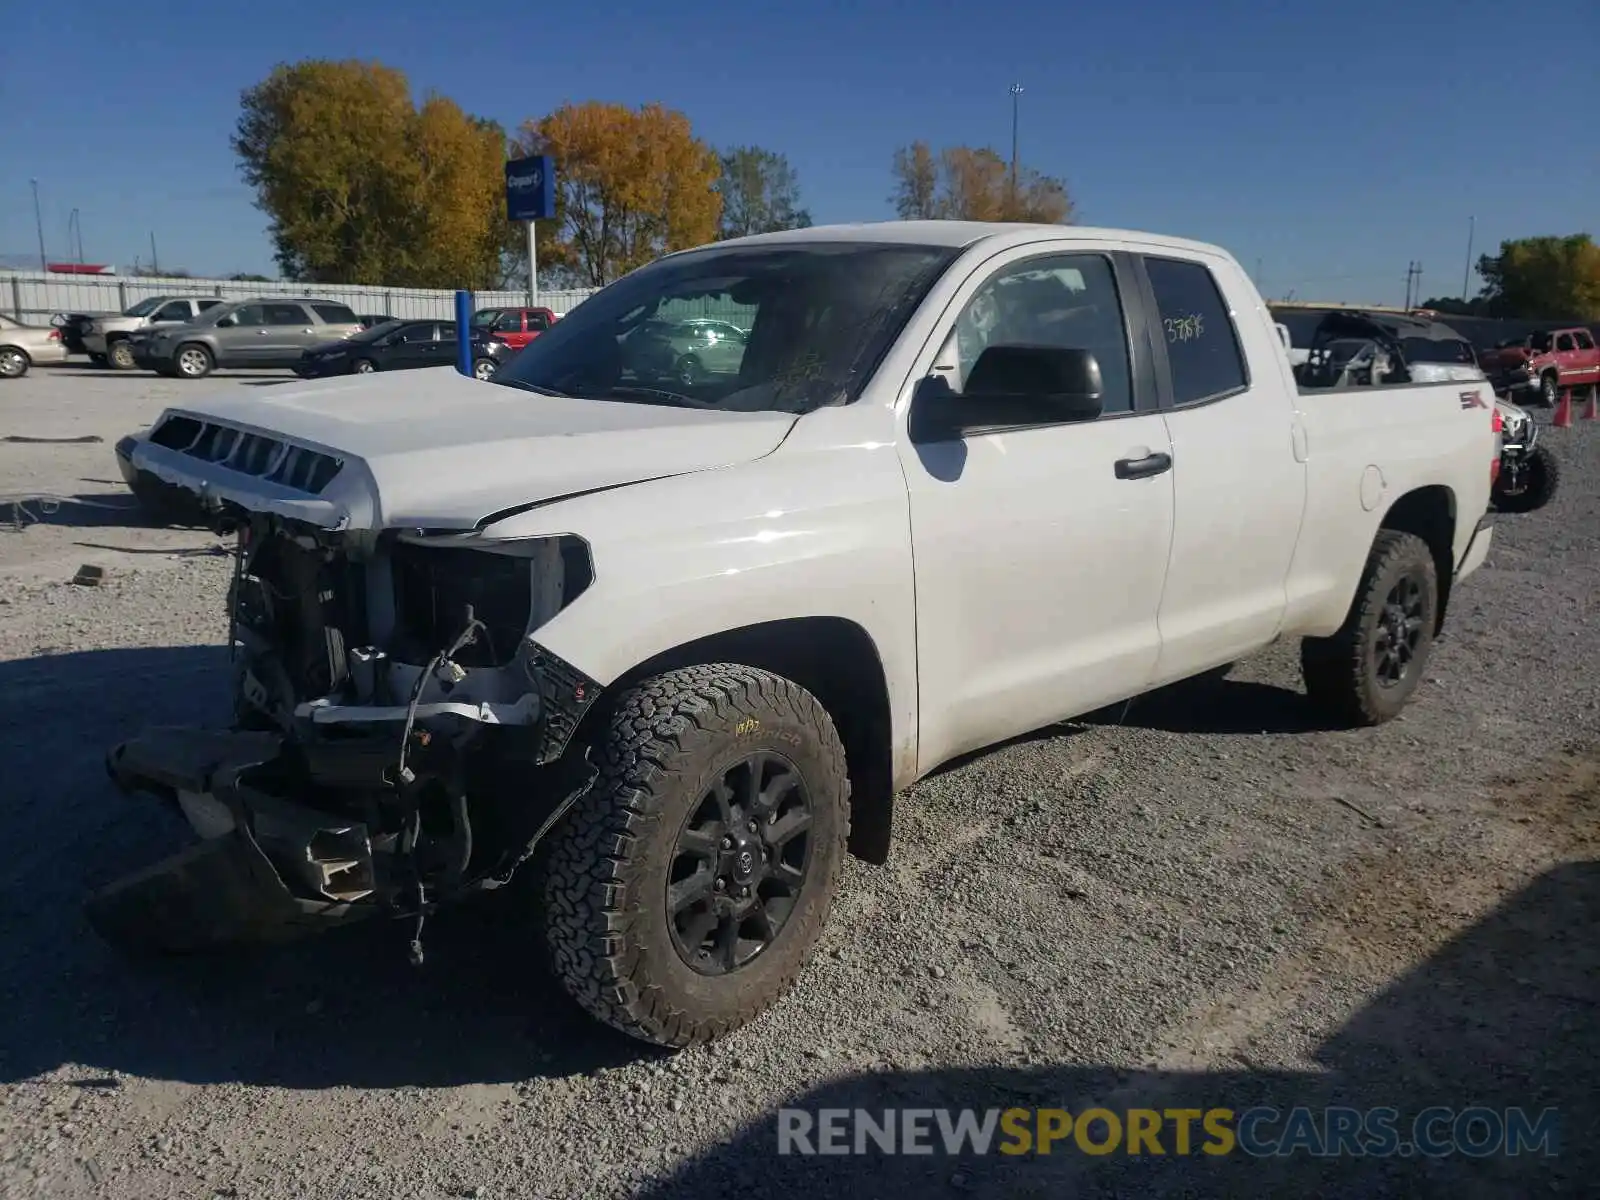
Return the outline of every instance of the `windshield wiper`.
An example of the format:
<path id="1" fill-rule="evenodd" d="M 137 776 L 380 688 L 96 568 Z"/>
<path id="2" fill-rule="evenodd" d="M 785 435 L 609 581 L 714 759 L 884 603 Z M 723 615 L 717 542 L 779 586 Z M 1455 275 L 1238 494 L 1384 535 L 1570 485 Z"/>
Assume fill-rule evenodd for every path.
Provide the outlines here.
<path id="1" fill-rule="evenodd" d="M 490 381 L 506 386 L 529 391 L 537 394 L 560 398 L 574 398 L 573 394 L 546 386 L 535 386 L 516 379 L 492 377 Z"/>
<path id="2" fill-rule="evenodd" d="M 607 398 L 614 397 L 632 399 L 636 398 L 648 402 L 703 409 L 713 409 L 720 406 L 669 390 L 630 385 L 611 387 Z"/>

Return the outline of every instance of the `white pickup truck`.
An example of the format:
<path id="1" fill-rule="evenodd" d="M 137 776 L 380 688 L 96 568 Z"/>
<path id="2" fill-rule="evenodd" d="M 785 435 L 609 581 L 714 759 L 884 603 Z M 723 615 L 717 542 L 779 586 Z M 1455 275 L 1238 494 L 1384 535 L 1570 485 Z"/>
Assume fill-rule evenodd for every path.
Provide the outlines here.
<path id="1" fill-rule="evenodd" d="M 284 933 L 376 912 L 421 920 L 443 902 L 503 883 L 524 860 L 542 875 L 547 943 L 569 992 L 594 1015 L 640 1038 L 681 1047 L 726 1033 L 776 1001 L 804 966 L 828 914 L 845 852 L 885 860 L 895 795 L 952 757 L 1222 666 L 1284 637 L 1300 638 L 1309 697 L 1340 722 L 1373 724 L 1396 715 L 1418 684 L 1455 584 L 1485 560 L 1496 437 L 1487 383 L 1301 391 L 1264 304 L 1232 257 L 1215 247 L 1160 236 L 1080 228 L 929 222 L 823 227 L 737 240 L 669 256 L 617 281 L 576 309 L 486 383 L 441 370 L 321 382 L 171 407 L 128 451 L 132 470 L 196 494 L 241 538 L 231 605 L 236 707 L 229 729 L 154 729 L 111 750 L 107 769 L 123 786 L 168 796 L 203 837 L 192 849 L 90 897 L 93 926 L 119 944 L 174 950 Z M 720 368 L 690 372 L 629 340 L 711 318 L 749 331 Z"/>

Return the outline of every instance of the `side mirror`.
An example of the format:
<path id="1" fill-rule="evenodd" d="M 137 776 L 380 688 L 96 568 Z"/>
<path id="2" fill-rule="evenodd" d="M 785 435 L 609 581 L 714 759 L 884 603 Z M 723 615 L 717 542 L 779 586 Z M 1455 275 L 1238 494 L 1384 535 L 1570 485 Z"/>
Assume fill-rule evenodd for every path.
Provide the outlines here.
<path id="1" fill-rule="evenodd" d="M 237 322 L 235 316 L 224 316 L 218 319 L 215 324 L 217 328 L 228 328 L 236 326 Z"/>
<path id="2" fill-rule="evenodd" d="M 996 345 L 983 350 L 971 371 L 960 394 L 952 390 L 943 376 L 931 375 L 920 383 L 912 402 L 909 431 L 913 442 L 952 440 L 966 435 L 1022 427 L 1090 421 L 1101 416 L 1104 387 L 1098 361 L 1091 351 L 1048 346 Z"/>

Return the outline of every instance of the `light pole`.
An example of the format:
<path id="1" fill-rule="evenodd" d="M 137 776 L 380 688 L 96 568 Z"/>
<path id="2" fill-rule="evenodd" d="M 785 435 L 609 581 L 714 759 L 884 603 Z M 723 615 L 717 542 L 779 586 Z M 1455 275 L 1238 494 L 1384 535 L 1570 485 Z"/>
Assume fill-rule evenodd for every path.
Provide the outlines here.
<path id="1" fill-rule="evenodd" d="M 1466 262 L 1463 277 L 1462 300 L 1467 302 L 1472 260 L 1472 254 L 1475 230 L 1475 216 L 1469 216 L 1469 233 L 1467 241 Z"/>
<path id="2" fill-rule="evenodd" d="M 1012 214 L 1015 218 L 1018 180 L 1018 136 L 1019 98 L 1025 89 L 1019 83 L 1015 83 L 1009 88 L 1013 101 L 1012 140 L 1010 190 Z"/>
<path id="3" fill-rule="evenodd" d="M 41 272 L 47 272 L 48 270 L 39 197 L 38 180 L 34 177 L 30 182 L 32 189 L 33 203 L 35 211 L 36 229 L 38 240 Z"/>

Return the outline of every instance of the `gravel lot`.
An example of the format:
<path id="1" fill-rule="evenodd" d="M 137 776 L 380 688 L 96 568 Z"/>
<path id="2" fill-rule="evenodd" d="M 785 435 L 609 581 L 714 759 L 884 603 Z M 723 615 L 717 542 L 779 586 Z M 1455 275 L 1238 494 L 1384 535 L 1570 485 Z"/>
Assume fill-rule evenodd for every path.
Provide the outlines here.
<path id="1" fill-rule="evenodd" d="M 203 385 L 66 367 L 0 385 L 0 438 L 100 436 L 100 444 L 0 443 L 0 492 L 88 497 L 47 515 L 37 503 L 0 528 L 0 839 L 8 849 L 0 884 L 0 1195 L 8 1197 L 546 1197 L 681 1194 L 1039 1197 L 1074 1194 L 1593 1195 L 1600 1069 L 1600 786 L 1597 781 L 1600 424 L 1549 433 L 1564 466 L 1563 492 L 1545 512 L 1501 520 L 1489 565 L 1458 592 L 1426 684 L 1404 718 L 1375 731 L 1325 731 L 1307 713 L 1289 646 L 1272 649 L 1215 684 L 1192 685 L 971 758 L 904 795 L 890 866 L 851 865 L 818 961 L 776 1011 L 719 1046 L 670 1057 L 609 1034 L 579 1015 L 545 976 L 527 889 L 514 889 L 430 923 L 426 966 L 406 965 L 407 928 L 375 924 L 281 951 L 152 967 L 125 963 L 92 937 L 78 910 L 83 892 L 189 837 L 163 810 L 117 796 L 100 769 L 103 749 L 142 725 L 221 714 L 226 561 L 208 533 L 145 528 L 117 479 L 110 446 L 177 394 L 278 383 L 278 376 L 218 377 Z M 1553 1159 L 1051 1158 L 775 1158 L 775 1106 L 1085 1106 L 1128 1107 L 1449 1105 L 1562 1109 L 1562 1156 Z M 87 561 L 107 568 L 97 589 L 66 582 Z"/>

